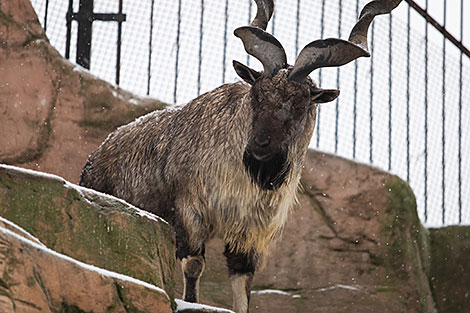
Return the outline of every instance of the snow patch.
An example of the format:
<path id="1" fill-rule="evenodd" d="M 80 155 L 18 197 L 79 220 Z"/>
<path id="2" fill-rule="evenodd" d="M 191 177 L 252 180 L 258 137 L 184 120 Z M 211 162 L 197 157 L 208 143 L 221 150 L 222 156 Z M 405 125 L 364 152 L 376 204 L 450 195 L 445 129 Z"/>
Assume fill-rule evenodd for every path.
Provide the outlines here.
<path id="1" fill-rule="evenodd" d="M 39 239 L 38 239 L 28 232 L 16 224 L 7 219 L 4 218 L 0 216 L 0 221 L 6 224 L 15 229 L 19 232 L 26 235 L 27 236 L 33 240 L 37 242 L 36 243 L 42 246 L 47 247 L 42 243 L 41 243 Z"/>
<path id="2" fill-rule="evenodd" d="M 139 105 L 139 103 L 140 103 L 138 99 L 132 98 L 131 97 L 128 101 L 129 103 L 135 105 Z"/>
<path id="3" fill-rule="evenodd" d="M 175 299 L 176 305 L 177 303 L 177 308 L 175 312 L 179 312 L 185 310 L 205 310 L 206 312 L 223 313 L 236 313 L 231 310 L 216 307 L 208 305 L 201 304 L 195 303 L 190 303 L 179 299 Z"/>
<path id="4" fill-rule="evenodd" d="M 320 288 L 315 291 L 322 292 L 337 289 L 343 289 L 356 291 L 361 290 L 361 288 L 357 286 L 346 285 L 340 284 L 336 284 L 330 287 Z"/>
<path id="5" fill-rule="evenodd" d="M 263 290 L 255 290 L 251 291 L 251 294 L 263 295 L 264 294 L 276 294 L 278 295 L 289 296 L 293 298 L 300 298 L 301 296 L 296 294 L 292 294 L 288 292 L 280 290 L 274 289 L 265 289 Z"/>
<path id="6" fill-rule="evenodd" d="M 93 204 L 89 199 L 91 197 L 86 194 L 98 196 L 112 200 L 120 203 L 133 209 L 137 215 L 152 220 L 156 222 L 162 222 L 169 225 L 167 221 L 160 217 L 149 212 L 143 210 L 121 199 L 114 196 L 110 195 L 91 189 L 81 186 L 73 184 L 67 181 L 61 177 L 56 175 L 33 170 L 18 167 L 4 164 L 0 164 L 0 168 L 3 168 L 20 172 L 33 176 L 55 180 L 60 182 L 67 188 L 72 189 L 78 192 L 87 203 Z"/>
<path id="7" fill-rule="evenodd" d="M 156 286 L 132 277 L 122 274 L 110 271 L 91 265 L 81 262 L 70 257 L 59 253 L 33 241 L 23 237 L 5 228 L 0 227 L 0 232 L 13 237 L 19 240 L 24 243 L 29 245 L 43 252 L 54 256 L 67 262 L 70 262 L 84 269 L 95 272 L 103 276 L 128 282 L 136 284 L 155 291 L 162 293 L 166 296 L 169 301 L 170 299 L 165 290 L 161 288 Z"/>

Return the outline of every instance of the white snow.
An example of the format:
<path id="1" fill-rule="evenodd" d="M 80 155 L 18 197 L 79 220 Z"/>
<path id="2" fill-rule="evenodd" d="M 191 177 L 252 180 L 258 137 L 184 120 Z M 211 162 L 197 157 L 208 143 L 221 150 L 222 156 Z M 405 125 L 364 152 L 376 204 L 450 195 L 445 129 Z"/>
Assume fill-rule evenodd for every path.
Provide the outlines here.
<path id="1" fill-rule="evenodd" d="M 19 232 L 26 235 L 27 236 L 38 244 L 45 247 L 46 246 L 42 243 L 36 238 L 31 234 L 19 226 L 9 220 L 4 218 L 0 216 L 0 221 L 6 224 L 15 229 Z"/>
<path id="2" fill-rule="evenodd" d="M 262 290 L 255 290 L 251 291 L 251 294 L 263 295 L 264 294 L 275 294 L 280 295 L 289 296 L 293 298 L 300 298 L 300 295 L 292 294 L 288 292 L 280 290 L 274 289 L 266 289 Z"/>
<path id="3" fill-rule="evenodd" d="M 50 254 L 67 262 L 70 262 L 84 269 L 95 272 L 103 276 L 128 282 L 136 284 L 158 292 L 162 293 L 169 299 L 168 295 L 163 289 L 156 286 L 129 276 L 110 271 L 91 265 L 84 263 L 50 249 L 45 246 L 23 237 L 5 228 L 0 227 L 0 232 L 13 237 L 19 240 L 24 243 L 29 245 L 48 254 Z"/>
<path id="4" fill-rule="evenodd" d="M 177 306 L 176 312 L 193 309 L 194 310 L 206 310 L 207 312 L 222 313 L 236 313 L 231 310 L 216 307 L 208 305 L 201 304 L 195 303 L 190 303 L 179 299 L 175 299 Z"/>
<path id="5" fill-rule="evenodd" d="M 119 198 L 91 189 L 76 185 L 71 183 L 67 181 L 61 177 L 56 175 L 33 170 L 18 167 L 4 164 L 0 164 L 0 168 L 3 168 L 13 170 L 37 177 L 41 177 L 49 179 L 56 180 L 60 182 L 67 188 L 73 189 L 77 191 L 83 198 L 83 199 L 89 203 L 91 203 L 86 195 L 89 194 L 107 198 L 110 200 L 116 201 L 129 207 L 134 210 L 138 215 L 157 222 L 162 222 L 166 224 L 169 223 L 160 217 L 149 212 L 143 210 L 134 206 Z"/>
<path id="6" fill-rule="evenodd" d="M 135 105 L 139 105 L 139 103 L 140 103 L 138 99 L 134 98 L 130 98 L 128 101 L 129 103 Z"/>
<path id="7" fill-rule="evenodd" d="M 336 284 L 334 285 L 329 287 L 321 288 L 317 289 L 318 292 L 329 291 L 329 290 L 340 289 L 344 289 L 356 291 L 361 290 L 361 288 L 357 286 L 348 285 L 340 284 Z"/>

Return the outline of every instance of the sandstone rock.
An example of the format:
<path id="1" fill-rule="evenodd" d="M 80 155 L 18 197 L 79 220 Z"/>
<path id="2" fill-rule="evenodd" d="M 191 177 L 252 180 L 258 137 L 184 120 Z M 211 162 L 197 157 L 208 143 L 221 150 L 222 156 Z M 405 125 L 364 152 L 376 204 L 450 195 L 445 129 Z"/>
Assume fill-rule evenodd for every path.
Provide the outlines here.
<path id="1" fill-rule="evenodd" d="M 109 132 L 143 114 L 166 105 L 154 99 L 143 99 L 94 77 L 87 72 L 65 60 L 59 54 L 49 43 L 28 0 L 0 1 L 0 88 L 0 110 L 2 114 L 0 126 L 0 162 L 56 174 L 76 182 L 87 157 L 105 138 Z"/>
<path id="2" fill-rule="evenodd" d="M 168 313 L 172 312 L 170 299 L 164 290 L 129 277 L 100 269 L 77 261 L 48 249 L 44 246 L 36 243 L 0 226 L 0 298 L 0 311 L 6 313 L 23 312 L 149 312 Z"/>
<path id="3" fill-rule="evenodd" d="M 173 274 L 175 261 L 174 234 L 169 225 L 158 217 L 138 209 L 118 199 L 73 185 L 56 176 L 41 174 L 0 164 L 0 215 L 18 225 L 38 239 L 49 248 L 85 263 L 130 276 L 162 288 L 173 298 Z"/>
<path id="4" fill-rule="evenodd" d="M 430 229 L 431 259 L 430 274 L 429 276 L 438 312 L 453 313 L 463 313 L 470 312 L 470 227 L 466 226 L 450 226 L 445 228 Z"/>

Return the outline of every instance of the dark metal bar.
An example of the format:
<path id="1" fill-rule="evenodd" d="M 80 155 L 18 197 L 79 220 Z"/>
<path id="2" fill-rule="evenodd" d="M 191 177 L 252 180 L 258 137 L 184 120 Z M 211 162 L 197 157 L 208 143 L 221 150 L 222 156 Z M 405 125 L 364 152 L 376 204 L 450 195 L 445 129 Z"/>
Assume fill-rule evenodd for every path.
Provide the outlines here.
<path id="1" fill-rule="evenodd" d="M 77 48 L 76 63 L 87 69 L 90 69 L 90 65 L 92 34 L 93 10 L 94 4 L 94 0 L 80 0 L 78 13 L 76 17 L 78 24 Z M 76 16 L 72 15 L 72 19 Z"/>
<path id="2" fill-rule="evenodd" d="M 250 25 L 251 23 L 251 15 L 252 5 L 251 1 L 253 0 L 248 0 L 248 20 L 247 25 Z M 247 66 L 249 66 L 250 62 L 249 63 L 250 59 L 250 55 L 248 54 L 247 54 Z"/>
<path id="3" fill-rule="evenodd" d="M 389 47 L 388 56 L 389 60 L 388 65 L 389 65 L 388 70 L 389 97 L 388 102 L 388 156 L 388 170 L 391 171 L 392 167 L 392 106 L 393 100 L 392 96 L 393 90 L 392 92 L 393 84 L 393 65 L 392 67 L 393 61 L 392 54 L 393 48 L 392 43 L 393 45 L 393 33 L 392 13 L 389 16 Z"/>
<path id="4" fill-rule="evenodd" d="M 335 103 L 335 154 L 338 153 L 339 131 L 339 97 L 337 97 Z M 339 0 L 338 3 L 339 8 L 338 19 L 338 38 L 341 38 L 341 34 L 342 14 L 342 0 Z M 337 67 L 336 72 L 337 76 L 336 77 L 336 88 L 340 90 L 340 67 Z"/>
<path id="5" fill-rule="evenodd" d="M 445 198 L 446 186 L 445 182 L 446 172 L 445 155 L 446 141 L 445 134 L 446 134 L 445 130 L 446 120 L 446 109 L 445 111 L 446 104 L 446 100 L 445 96 L 446 92 L 446 85 L 445 81 L 446 73 L 446 38 L 443 34 L 443 45 L 442 58 L 443 56 L 442 65 L 442 109 L 441 113 L 442 117 L 442 224 L 445 225 L 445 204 L 446 200 Z M 443 25 L 444 29 L 446 27 L 447 13 L 447 2 L 448 1 L 444 0 L 444 10 L 443 14 L 444 16 Z"/>
<path id="6" fill-rule="evenodd" d="M 224 26 L 224 33 L 223 52 L 223 59 L 222 66 L 223 64 L 222 83 L 226 82 L 225 81 L 226 71 L 226 54 L 227 50 L 228 32 L 228 0 L 225 0 L 225 8 L 224 13 L 225 17 Z"/>
<path id="7" fill-rule="evenodd" d="M 318 106 L 317 113 L 317 132 L 316 147 L 319 148 L 320 142 L 320 137 L 321 131 L 320 133 L 321 127 L 320 128 L 321 124 L 320 125 L 321 119 L 321 106 Z M 321 11 L 320 25 L 321 31 L 321 39 L 323 39 L 324 35 L 324 27 L 325 7 L 325 1 L 327 0 L 322 0 Z M 320 68 L 318 72 L 319 72 L 319 85 L 321 88 L 322 84 L 322 69 Z"/>
<path id="8" fill-rule="evenodd" d="M 428 62 L 428 23 L 425 23 L 425 60 L 424 93 L 425 117 L 424 118 L 424 217 L 426 223 L 428 219 L 427 201 L 428 197 Z M 428 0 L 426 0 L 426 11 L 428 8 Z"/>
<path id="9" fill-rule="evenodd" d="M 71 27 L 73 8 L 73 0 L 69 0 L 69 4 L 68 9 L 66 15 L 66 29 L 67 27 L 66 36 L 65 55 L 66 59 L 69 59 L 70 57 L 71 34 Z"/>
<path id="10" fill-rule="evenodd" d="M 373 68 L 374 62 L 374 36 L 375 24 L 376 23 L 372 22 L 371 29 L 371 37 L 370 52 L 371 56 L 370 61 L 370 109 L 369 113 L 370 117 L 369 142 L 370 146 L 369 153 L 369 159 L 370 163 L 373 163 L 373 99 L 374 95 L 373 91 L 374 85 L 373 83 L 374 79 L 374 66 Z"/>
<path id="11" fill-rule="evenodd" d="M 176 54 L 175 67 L 174 88 L 173 100 L 176 105 L 177 99 L 177 93 L 178 79 L 179 63 L 179 59 L 180 39 L 181 17 L 181 0 L 178 0 L 178 5 L 177 22 L 177 26 L 176 47 Z"/>
<path id="12" fill-rule="evenodd" d="M 297 57 L 299 49 L 299 36 L 300 18 L 300 1 L 302 0 L 297 0 L 296 20 L 296 24 L 295 43 L 295 57 Z"/>
<path id="13" fill-rule="evenodd" d="M 44 32 L 48 31 L 47 30 L 47 20 L 48 14 L 49 0 L 46 0 L 45 7 L 44 22 Z"/>
<path id="14" fill-rule="evenodd" d="M 201 84 L 201 80 L 202 58 L 202 51 L 203 37 L 204 15 L 204 0 L 201 0 L 200 22 L 199 46 L 198 63 L 198 67 L 197 88 L 197 94 L 200 95 Z M 225 34 L 224 45 L 224 50 L 223 71 L 223 83 L 225 80 L 225 66 L 226 44 L 226 33 L 225 32 Z M 226 16 L 225 23 L 226 24 L 227 24 L 227 15 Z M 226 5 L 227 7 L 228 5 L 228 0 L 226 0 Z M 225 24 L 225 31 L 226 32 L 227 31 L 227 27 Z M 226 15 L 227 14 L 227 8 L 226 6 Z"/>
<path id="15" fill-rule="evenodd" d="M 354 83 L 353 104 L 353 159 L 357 158 L 356 157 L 356 153 L 357 131 L 357 89 L 358 67 L 358 63 L 356 59 L 354 62 Z M 356 0 L 356 20 L 359 16 L 359 0 Z"/>
<path id="16" fill-rule="evenodd" d="M 407 178 L 407 182 L 411 181 L 410 180 L 410 24 L 411 20 L 410 19 L 411 9 L 408 5 L 407 16 L 407 61 L 406 66 L 407 64 L 406 71 L 406 160 Z"/>
<path id="17" fill-rule="evenodd" d="M 119 22 L 121 23 L 126 21 L 126 15 L 121 12 L 117 13 L 119 14 L 111 13 L 92 13 L 91 17 L 93 21 L 97 20 L 102 21 L 112 21 Z"/>
<path id="18" fill-rule="evenodd" d="M 446 25 L 442 26 L 427 13 L 427 9 L 425 10 L 420 7 L 417 3 L 412 0 L 406 0 L 409 5 L 425 18 L 427 22 L 434 26 L 443 36 L 451 42 L 464 54 L 468 57 L 470 57 L 470 50 L 464 46 L 463 42 L 462 41 L 458 41 L 455 37 L 446 30 L 445 26 Z"/>
<path id="19" fill-rule="evenodd" d="M 77 48 L 76 63 L 85 68 L 90 69 L 91 61 L 92 25 L 94 20 L 107 21 L 118 21 L 118 35 L 116 75 L 116 83 L 119 84 L 120 68 L 121 40 L 122 30 L 122 22 L 126 21 L 126 15 L 122 13 L 122 0 L 120 0 L 119 7 L 119 13 L 93 13 L 94 0 L 80 0 L 79 7 L 79 11 L 76 13 L 73 12 L 73 1 L 69 0 L 69 7 L 66 15 L 67 27 L 66 50 L 66 58 L 69 58 L 70 54 L 71 26 L 72 20 L 77 20 L 78 24 Z"/>
<path id="20" fill-rule="evenodd" d="M 150 93 L 151 75 L 152 60 L 153 46 L 153 26 L 154 6 L 154 0 L 152 0 L 151 3 L 150 22 L 149 43 L 149 55 L 147 73 L 147 95 L 151 94 Z"/>
<path id="21" fill-rule="evenodd" d="M 122 21 L 118 21 L 118 29 L 117 40 L 116 69 L 116 74 L 115 81 L 118 86 L 120 82 L 120 73 L 121 53 L 121 49 L 122 29 Z M 118 15 L 122 15 L 123 5 L 123 1 L 119 0 L 119 8 Z M 125 21 L 125 16 L 124 19 Z"/>
<path id="22" fill-rule="evenodd" d="M 462 78 L 463 58 L 463 54 L 461 50 L 460 54 L 459 71 L 459 110 L 458 133 L 458 197 L 459 219 L 459 225 L 462 221 L 462 174 L 461 176 L 462 168 L 462 109 Z M 460 41 L 463 42 L 463 10 L 464 12 L 463 0 L 461 0 L 461 4 L 460 27 Z"/>

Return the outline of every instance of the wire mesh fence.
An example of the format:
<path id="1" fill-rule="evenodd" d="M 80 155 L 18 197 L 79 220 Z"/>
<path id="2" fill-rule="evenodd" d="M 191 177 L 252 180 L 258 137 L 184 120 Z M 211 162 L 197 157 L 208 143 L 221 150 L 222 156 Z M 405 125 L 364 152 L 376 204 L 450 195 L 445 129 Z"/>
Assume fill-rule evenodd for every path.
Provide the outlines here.
<path id="1" fill-rule="evenodd" d="M 322 88 L 341 88 L 341 95 L 336 102 L 321 106 L 311 147 L 373 165 L 390 171 L 408 181 L 416 194 L 420 218 L 428 226 L 470 223 L 470 196 L 468 192 L 470 181 L 470 124 L 461 122 L 470 118 L 470 61 L 469 57 L 438 33 L 435 27 L 404 2 L 389 16 L 379 16 L 370 28 L 370 42 L 371 58 L 358 60 L 340 68 L 325 68 L 310 74 Z M 260 63 L 247 55 L 240 40 L 233 35 L 234 28 L 249 24 L 257 8 L 251 0 L 177 0 L 145 0 L 139 1 L 123 1 L 123 13 L 127 16 L 122 25 L 122 37 L 119 62 L 117 38 L 118 23 L 113 21 L 93 21 L 90 72 L 112 83 L 116 82 L 116 64 L 119 64 L 119 83 L 121 87 L 143 96 L 148 95 L 169 103 L 185 103 L 200 94 L 225 83 L 238 80 L 231 64 L 232 60 L 237 60 L 261 71 Z M 276 1 L 275 13 L 267 29 L 284 45 L 289 62 L 293 64 L 300 50 L 314 39 L 333 37 L 347 38 L 366 0 L 309 1 L 308 0 Z M 31 0 L 52 44 L 64 55 L 66 48 L 66 15 L 70 4 L 73 12 L 79 12 L 79 1 Z M 118 13 L 120 0 L 94 0 L 94 13 Z M 459 19 L 458 35 L 463 42 L 464 24 L 463 1 L 452 9 L 459 14 L 453 20 Z M 70 59 L 76 60 L 77 23 L 72 21 Z M 446 25 L 449 5 L 444 0 L 442 24 Z"/>

